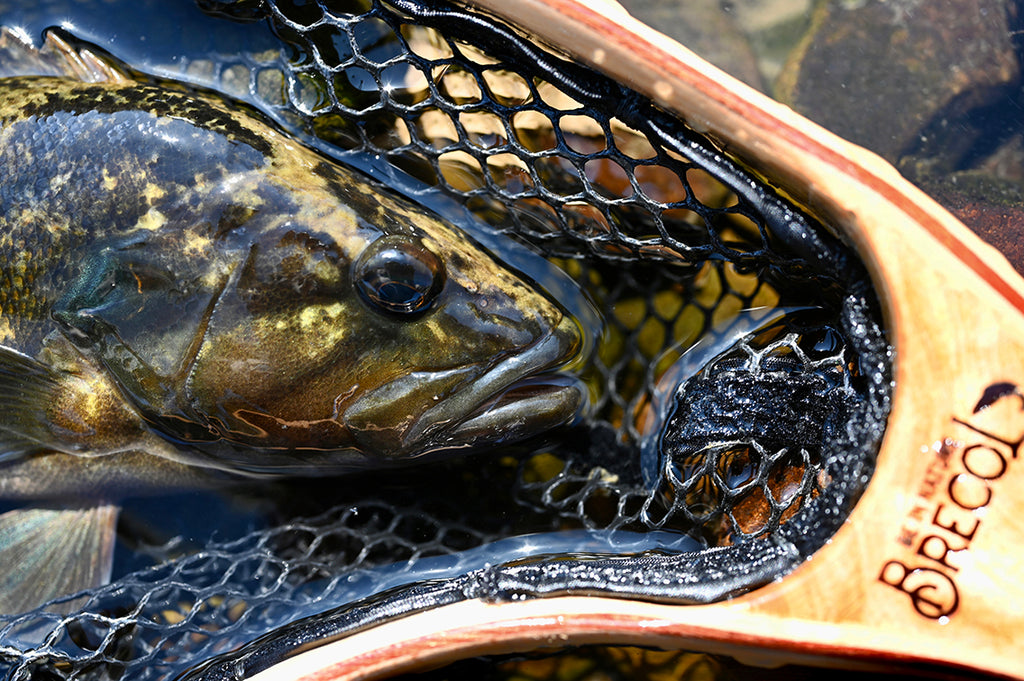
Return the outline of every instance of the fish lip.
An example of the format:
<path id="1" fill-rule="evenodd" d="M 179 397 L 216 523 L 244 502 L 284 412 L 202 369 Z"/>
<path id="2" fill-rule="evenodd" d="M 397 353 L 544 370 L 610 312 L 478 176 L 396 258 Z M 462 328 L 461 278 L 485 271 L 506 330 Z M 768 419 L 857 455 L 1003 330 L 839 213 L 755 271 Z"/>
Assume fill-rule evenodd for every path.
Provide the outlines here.
<path id="1" fill-rule="evenodd" d="M 404 433 L 402 439 L 405 447 L 423 452 L 439 449 L 469 447 L 481 441 L 498 443 L 516 441 L 577 418 L 586 403 L 587 390 L 580 379 L 557 371 L 573 363 L 583 346 L 579 329 L 570 318 L 564 317 L 560 323 L 531 345 L 492 367 L 466 387 L 423 413 Z M 503 429 L 502 437 L 493 437 L 493 433 L 484 433 L 485 427 Z M 535 410 L 523 410 L 530 405 Z"/>
<path id="2" fill-rule="evenodd" d="M 584 383 L 574 376 L 552 372 L 528 376 L 511 384 L 491 397 L 464 418 L 444 429 L 441 447 L 451 446 L 452 440 L 457 440 L 462 447 L 471 447 L 480 442 L 496 444 L 517 442 L 555 427 L 571 423 L 579 419 L 588 406 L 588 394 Z M 494 437 L 494 433 L 500 429 L 501 437 Z"/>

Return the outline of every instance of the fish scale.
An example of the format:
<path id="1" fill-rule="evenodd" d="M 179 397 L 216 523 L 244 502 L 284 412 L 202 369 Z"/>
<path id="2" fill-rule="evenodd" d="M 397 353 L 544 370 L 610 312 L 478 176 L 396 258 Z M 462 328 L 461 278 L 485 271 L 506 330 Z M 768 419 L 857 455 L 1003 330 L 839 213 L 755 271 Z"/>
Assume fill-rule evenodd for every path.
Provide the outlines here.
<path id="1" fill-rule="evenodd" d="M 161 163 L 149 169 L 129 151 L 131 130 L 139 129 L 148 115 L 125 111 L 115 123 L 95 113 L 58 113 L 38 119 L 35 110 L 23 105 L 19 93 L 25 86 L 15 83 L 5 91 L 16 95 L 0 101 L 0 107 L 32 111 L 19 120 L 7 113 L 0 162 L 16 171 L 8 173 L 3 186 L 0 224 L 3 228 L 3 271 L 13 287 L 5 290 L 4 313 L 13 316 L 14 348 L 34 355 L 43 336 L 53 328 L 48 313 L 68 283 L 80 275 L 82 262 L 76 256 L 76 250 L 102 239 L 130 232 L 153 206 L 156 196 L 171 197 L 193 194 L 186 164 Z M 28 85 L 29 92 L 42 85 L 60 89 L 60 85 L 42 80 Z M 110 190 L 104 185 L 104 177 L 117 176 L 119 185 Z M 51 140 L 62 137 L 73 142 L 56 147 Z M 119 139 L 118 146 L 111 148 L 112 129 Z M 158 194 L 149 189 L 150 185 L 162 187 Z M 103 150 L 100 155 L 93 155 L 93 149 Z M 73 164 L 68 157 L 82 160 Z"/>
<path id="2" fill-rule="evenodd" d="M 553 375 L 584 348 L 583 330 L 565 310 L 454 227 L 353 171 L 335 165 L 229 102 L 122 79 L 97 85 L 66 78 L 24 77 L 0 80 L 0 264 L 3 343 L 0 350 L 0 499 L 77 499 L 66 513 L 39 513 L 30 506 L 0 516 L 0 562 L 23 562 L 26 540 L 35 546 L 28 568 L 9 578 L 0 596 L 0 610 L 20 609 L 104 580 L 109 571 L 115 499 L 185 487 L 218 485 L 249 476 L 321 475 L 459 453 L 496 440 L 511 442 L 574 419 L 586 403 L 581 382 Z M 51 574 L 44 566 L 71 564 L 70 550 L 83 553 L 91 568 Z M 18 531 L 29 515 L 36 530 L 28 541 Z M 514 388 L 525 380 L 532 388 L 521 395 Z"/>

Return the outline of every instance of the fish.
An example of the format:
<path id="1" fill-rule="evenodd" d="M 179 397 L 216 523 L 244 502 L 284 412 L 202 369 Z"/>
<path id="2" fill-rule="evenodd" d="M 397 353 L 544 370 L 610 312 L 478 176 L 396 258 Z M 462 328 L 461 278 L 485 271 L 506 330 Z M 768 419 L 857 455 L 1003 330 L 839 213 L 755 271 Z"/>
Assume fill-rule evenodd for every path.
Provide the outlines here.
<path id="1" fill-rule="evenodd" d="M 0 565 L 13 566 L 0 579 L 0 612 L 15 612 L 108 580 L 118 499 L 131 495 L 213 484 L 240 477 L 329 475 L 475 451 L 483 445 L 518 441 L 579 419 L 588 399 L 584 383 L 564 370 L 583 353 L 585 332 L 576 318 L 530 279 L 507 267 L 456 226 L 377 182 L 306 147 L 246 106 L 219 96 L 137 80 L 86 52 L 57 44 L 89 78 L 60 74 L 4 77 L 0 85 L 0 500 L 29 504 L 0 515 Z"/>

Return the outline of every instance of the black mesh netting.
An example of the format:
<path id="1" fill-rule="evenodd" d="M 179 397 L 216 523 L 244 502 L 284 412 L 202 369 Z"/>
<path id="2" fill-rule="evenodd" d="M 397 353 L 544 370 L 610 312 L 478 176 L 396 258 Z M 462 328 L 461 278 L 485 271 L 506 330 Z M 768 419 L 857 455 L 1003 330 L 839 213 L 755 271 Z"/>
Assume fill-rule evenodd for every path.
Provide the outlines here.
<path id="1" fill-rule="evenodd" d="M 500 255 L 515 259 L 511 239 L 541 253 L 563 273 L 560 277 L 522 261 L 529 274 L 597 331 L 589 362 L 577 369 L 594 393 L 591 418 L 524 448 L 334 480 L 294 481 L 248 491 L 274 509 L 244 537 L 172 543 L 147 552 L 111 584 L 60 606 L 0 619 L 0 654 L 10 678 L 170 678 L 271 631 L 277 634 L 192 672 L 204 678 L 232 678 L 238 670 L 257 671 L 301 641 L 363 627 L 386 618 L 467 598 L 503 599 L 573 592 L 689 603 L 728 598 L 782 576 L 820 547 L 845 519 L 868 480 L 888 409 L 889 355 L 866 274 L 837 238 L 706 139 L 637 94 L 523 37 L 501 23 L 431 0 L 199 1 L 205 24 L 252 32 L 257 49 L 206 52 L 131 66 L 245 99 L 298 137 L 452 217 Z M 102 23 L 87 34 L 102 46 Z"/>

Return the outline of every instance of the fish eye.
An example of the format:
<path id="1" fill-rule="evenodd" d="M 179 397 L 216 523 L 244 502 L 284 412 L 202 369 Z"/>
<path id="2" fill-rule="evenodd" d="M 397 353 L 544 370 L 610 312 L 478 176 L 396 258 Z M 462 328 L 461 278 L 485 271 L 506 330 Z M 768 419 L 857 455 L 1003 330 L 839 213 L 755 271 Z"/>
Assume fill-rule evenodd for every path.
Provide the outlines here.
<path id="1" fill-rule="evenodd" d="M 415 237 L 396 235 L 380 237 L 370 244 L 359 257 L 353 269 L 355 286 L 364 301 L 372 308 L 388 313 L 405 315 L 422 313 L 428 310 L 443 287 L 446 277 L 445 268 L 440 258 Z"/>

